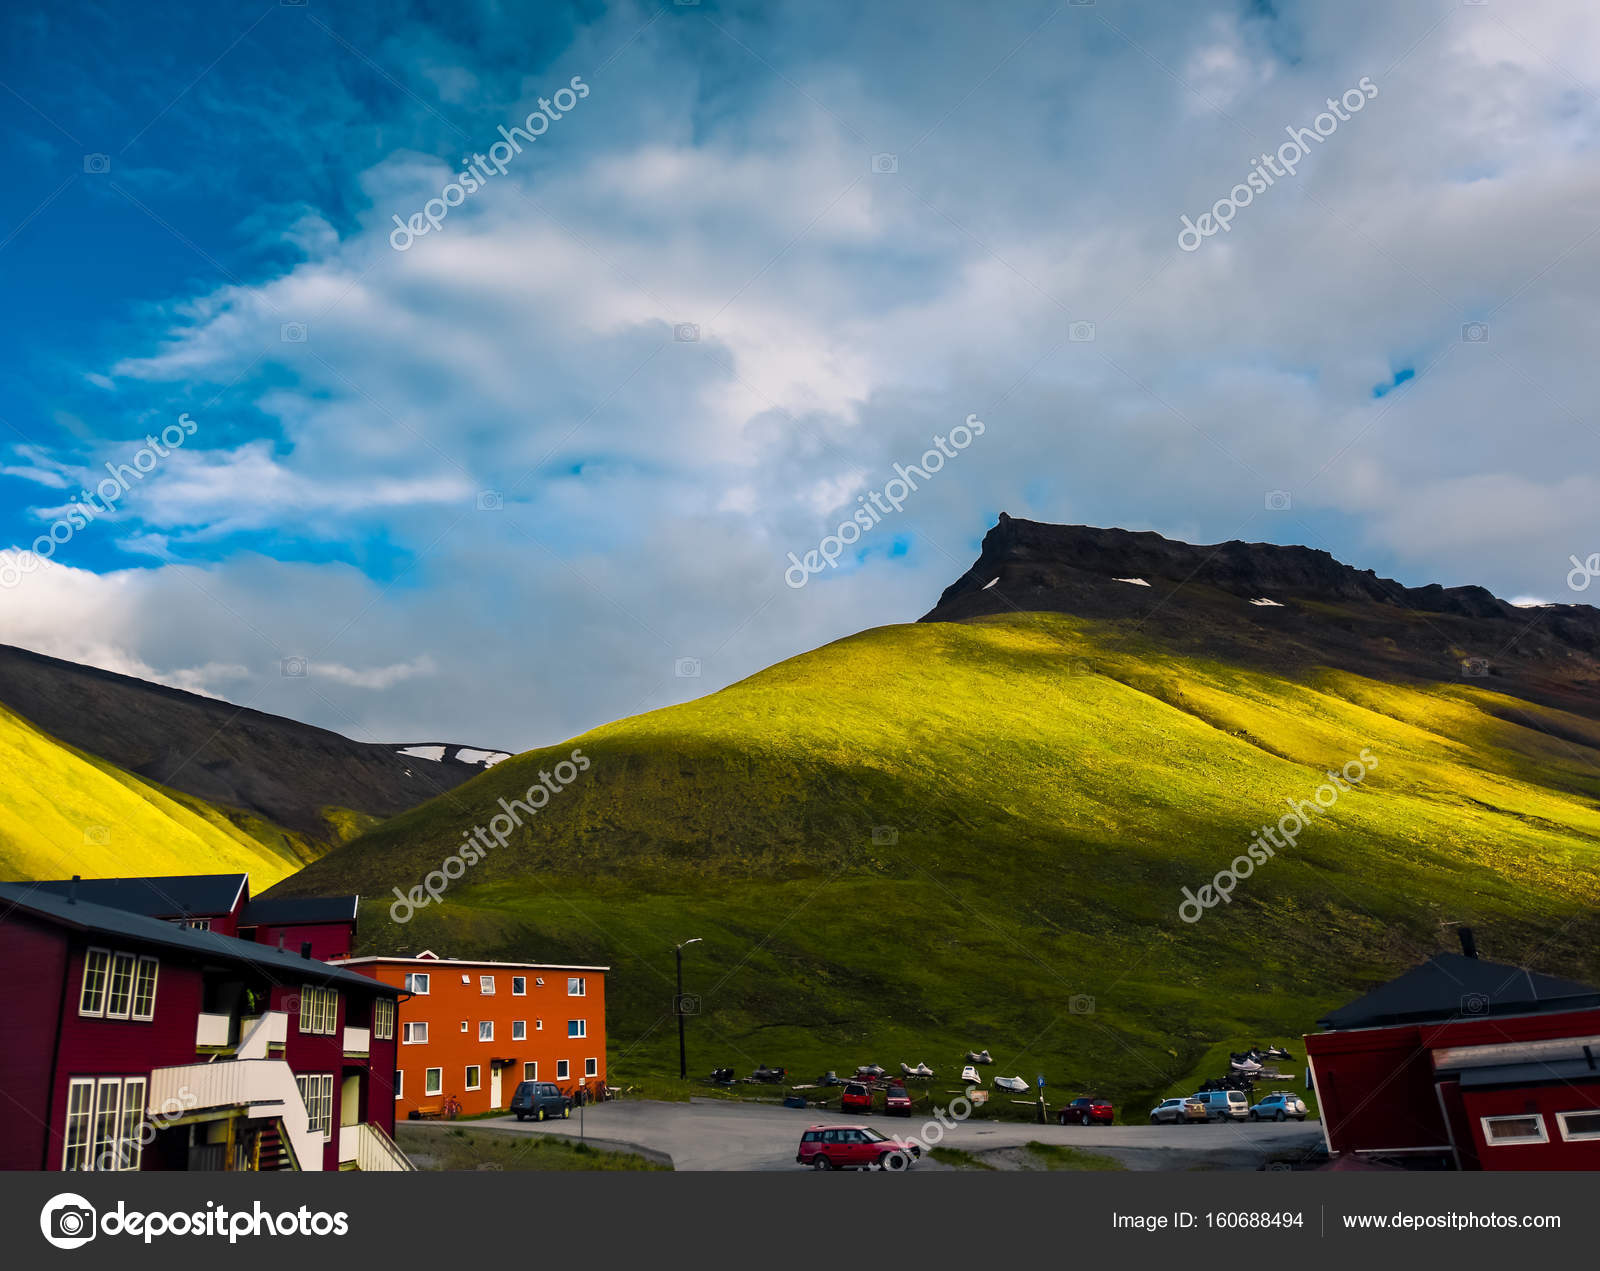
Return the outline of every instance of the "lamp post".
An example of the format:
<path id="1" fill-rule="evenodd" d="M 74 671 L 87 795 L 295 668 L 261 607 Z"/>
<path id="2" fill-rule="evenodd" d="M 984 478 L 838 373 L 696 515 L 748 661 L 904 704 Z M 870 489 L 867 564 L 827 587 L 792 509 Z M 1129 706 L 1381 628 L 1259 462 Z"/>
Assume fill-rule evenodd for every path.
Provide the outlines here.
<path id="1" fill-rule="evenodd" d="M 678 1026 L 680 1057 L 680 1079 L 686 1079 L 687 1075 L 685 1036 L 685 1020 L 683 1008 L 683 993 L 682 950 L 688 945 L 701 942 L 701 938 L 692 938 L 675 945 L 677 992 L 674 1005 L 678 1021 Z"/>

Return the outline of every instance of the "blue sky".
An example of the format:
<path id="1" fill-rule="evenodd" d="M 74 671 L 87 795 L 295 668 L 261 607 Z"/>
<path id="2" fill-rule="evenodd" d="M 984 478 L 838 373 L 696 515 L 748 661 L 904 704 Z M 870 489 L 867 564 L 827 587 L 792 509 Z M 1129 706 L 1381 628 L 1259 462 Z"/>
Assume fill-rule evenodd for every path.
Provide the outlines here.
<path id="1" fill-rule="evenodd" d="M 0 565 L 16 562 L 86 486 L 187 412 L 196 430 L 43 567 L 0 591 L 0 639 L 162 680 L 374 739 L 442 738 L 519 748 L 704 691 L 863 626 L 915 619 L 967 565 L 996 514 L 1157 530 L 1179 538 L 1306 542 L 1408 582 L 1480 582 L 1507 596 L 1564 599 L 1568 557 L 1600 550 L 1591 416 L 1600 16 L 1576 2 L 1500 5 L 1099 0 L 1097 4 L 245 4 L 9 5 L 0 17 L 0 337 Z M 793 590 L 782 570 L 969 414 L 989 427 L 834 569 Z M 1377 92 L 1194 252 L 1177 233 L 1365 76 Z M 562 116 L 400 253 L 388 237 L 535 110 Z M 589 92 L 562 113 L 540 104 L 577 78 Z"/>

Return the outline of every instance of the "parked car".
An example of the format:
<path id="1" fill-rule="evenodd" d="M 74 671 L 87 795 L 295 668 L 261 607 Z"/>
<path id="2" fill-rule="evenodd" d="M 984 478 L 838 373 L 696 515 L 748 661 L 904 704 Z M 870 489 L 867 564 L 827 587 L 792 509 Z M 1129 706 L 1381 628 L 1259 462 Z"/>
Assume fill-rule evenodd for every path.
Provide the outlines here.
<path id="1" fill-rule="evenodd" d="M 798 1163 L 817 1170 L 878 1168 L 893 1171 L 907 1169 L 921 1154 L 920 1145 L 889 1137 L 866 1125 L 814 1125 L 803 1133 L 796 1159 Z"/>
<path id="2" fill-rule="evenodd" d="M 841 1098 L 841 1111 L 870 1112 L 872 1107 L 872 1094 L 871 1087 L 864 1083 L 851 1081 L 845 1084 Z"/>
<path id="3" fill-rule="evenodd" d="M 529 1117 L 541 1121 L 557 1117 L 569 1118 L 572 1104 L 554 1083 L 538 1081 L 522 1081 L 517 1087 L 508 1106 L 519 1122 Z"/>
<path id="4" fill-rule="evenodd" d="M 885 1092 L 885 1110 L 888 1114 L 910 1116 L 912 1111 L 912 1097 L 904 1085 L 890 1085 Z"/>
<path id="5" fill-rule="evenodd" d="M 1206 1107 L 1207 1119 L 1216 1121 L 1233 1120 L 1246 1120 L 1249 1114 L 1249 1102 L 1244 1092 L 1236 1090 L 1198 1092 L 1192 1097 L 1201 1101 Z"/>
<path id="6" fill-rule="evenodd" d="M 1114 1108 L 1110 1101 L 1096 1097 L 1080 1097 L 1058 1110 L 1058 1122 L 1064 1126 L 1074 1124 L 1083 1125 L 1098 1124 L 1111 1125 L 1114 1120 Z"/>
<path id="7" fill-rule="evenodd" d="M 1202 1123 L 1208 1119 L 1207 1107 L 1200 1099 L 1191 1096 L 1166 1099 L 1152 1109 L 1149 1119 L 1152 1124 L 1171 1123 L 1179 1124 Z"/>
<path id="8" fill-rule="evenodd" d="M 1304 1121 L 1308 1114 L 1307 1105 L 1297 1095 L 1287 1092 L 1281 1092 L 1268 1095 L 1248 1111 L 1249 1119 L 1255 1121 L 1267 1119 L 1281 1121 L 1291 1118 Z"/>

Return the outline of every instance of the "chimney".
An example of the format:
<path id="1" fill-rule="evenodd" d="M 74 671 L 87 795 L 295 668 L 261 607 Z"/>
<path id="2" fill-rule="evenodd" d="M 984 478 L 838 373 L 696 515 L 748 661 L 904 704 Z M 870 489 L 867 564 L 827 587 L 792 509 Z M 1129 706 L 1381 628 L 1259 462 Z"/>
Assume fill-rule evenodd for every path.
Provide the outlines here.
<path id="1" fill-rule="evenodd" d="M 67 904 L 76 904 L 76 894 L 78 883 L 82 880 L 80 875 L 74 874 L 70 883 L 67 898 Z"/>
<path id="2" fill-rule="evenodd" d="M 1457 929 L 1463 956 L 1475 960 L 1479 957 L 1474 933 L 1469 926 L 1462 926 Z"/>
<path id="3" fill-rule="evenodd" d="M 277 949 L 280 953 L 284 951 L 285 943 L 285 933 L 280 932 L 277 942 Z"/>
<path id="4" fill-rule="evenodd" d="M 311 942 L 307 941 L 301 943 L 300 950 L 300 954 L 303 959 L 309 960 L 311 957 L 312 946 Z"/>

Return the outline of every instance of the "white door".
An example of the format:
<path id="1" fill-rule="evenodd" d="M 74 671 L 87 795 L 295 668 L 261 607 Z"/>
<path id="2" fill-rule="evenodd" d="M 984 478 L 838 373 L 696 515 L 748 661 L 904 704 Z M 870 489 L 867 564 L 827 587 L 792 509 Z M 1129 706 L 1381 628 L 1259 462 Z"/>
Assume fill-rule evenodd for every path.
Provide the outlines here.
<path id="1" fill-rule="evenodd" d="M 491 1065 L 490 1092 L 490 1103 L 492 1108 L 498 1109 L 502 1107 L 502 1068 L 498 1065 Z"/>

